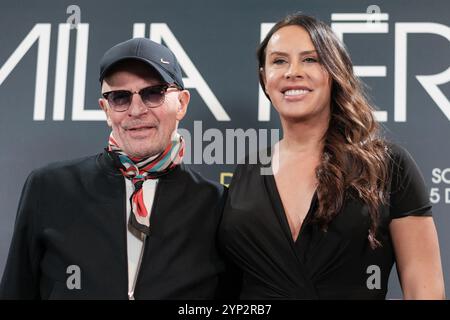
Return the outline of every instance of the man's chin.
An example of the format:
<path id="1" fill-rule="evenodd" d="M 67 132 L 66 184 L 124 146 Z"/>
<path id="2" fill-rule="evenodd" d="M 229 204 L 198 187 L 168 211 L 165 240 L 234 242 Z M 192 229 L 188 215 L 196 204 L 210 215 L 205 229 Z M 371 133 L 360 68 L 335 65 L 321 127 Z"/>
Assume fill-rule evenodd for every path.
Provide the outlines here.
<path id="1" fill-rule="evenodd" d="M 132 149 L 128 152 L 125 153 L 129 154 L 127 155 L 133 158 L 138 158 L 142 159 L 143 158 L 147 158 L 155 156 L 163 152 L 163 149 L 162 148 L 158 148 L 152 147 L 154 148 L 134 148 Z"/>

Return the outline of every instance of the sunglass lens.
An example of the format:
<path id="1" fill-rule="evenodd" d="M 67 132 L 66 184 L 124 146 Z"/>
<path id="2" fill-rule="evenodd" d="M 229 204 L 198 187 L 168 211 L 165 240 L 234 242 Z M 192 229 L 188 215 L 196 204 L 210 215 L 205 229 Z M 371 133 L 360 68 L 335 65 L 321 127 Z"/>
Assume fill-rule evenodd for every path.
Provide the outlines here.
<path id="1" fill-rule="evenodd" d="M 150 107 L 159 106 L 162 102 L 164 98 L 164 87 L 162 86 L 154 86 L 146 88 L 145 88 L 140 92 L 141 96 L 142 99 L 145 104 Z"/>
<path id="2" fill-rule="evenodd" d="M 128 91 L 114 91 L 113 93 L 112 91 L 108 98 L 110 104 L 116 108 L 119 109 L 128 108 L 130 101 L 131 93 Z"/>

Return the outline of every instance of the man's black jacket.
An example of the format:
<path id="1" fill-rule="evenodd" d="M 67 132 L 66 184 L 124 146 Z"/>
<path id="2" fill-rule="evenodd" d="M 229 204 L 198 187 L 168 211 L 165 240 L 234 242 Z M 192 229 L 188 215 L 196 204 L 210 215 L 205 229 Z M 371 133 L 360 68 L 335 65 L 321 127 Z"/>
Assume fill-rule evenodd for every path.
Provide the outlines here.
<path id="1" fill-rule="evenodd" d="M 8 259 L 0 287 L 0 299 L 128 299 L 128 282 L 126 228 L 126 202 L 124 177 L 114 168 L 110 155 L 105 153 L 73 161 L 56 163 L 35 171 L 29 176 L 22 193 Z M 156 191 L 150 223 L 150 235 L 147 239 L 134 294 L 136 299 L 208 299 L 227 297 L 233 279 L 227 278 L 225 265 L 216 247 L 216 233 L 221 217 L 225 194 L 224 188 L 220 185 L 205 179 L 182 164 L 165 176 L 160 177 Z M 79 268 L 80 280 L 78 289 L 66 283 L 73 283 L 74 268 Z"/>

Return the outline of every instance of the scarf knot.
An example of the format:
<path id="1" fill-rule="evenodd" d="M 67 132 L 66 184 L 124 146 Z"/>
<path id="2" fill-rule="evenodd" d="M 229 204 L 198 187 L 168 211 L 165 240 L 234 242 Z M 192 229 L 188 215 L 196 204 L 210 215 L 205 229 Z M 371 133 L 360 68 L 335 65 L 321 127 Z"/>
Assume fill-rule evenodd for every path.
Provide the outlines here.
<path id="1" fill-rule="evenodd" d="M 106 150 L 112 158 L 115 165 L 125 178 L 129 179 L 134 184 L 134 190 L 129 200 L 131 209 L 130 216 L 128 223 L 130 227 L 139 233 L 143 236 L 148 236 L 150 231 L 150 218 L 153 200 L 146 197 L 146 193 L 150 192 L 149 185 L 145 183 L 150 179 L 158 179 L 159 177 L 168 173 L 181 163 L 184 153 L 185 144 L 182 136 L 177 133 L 173 135 L 170 143 L 163 152 L 155 156 L 144 158 L 129 157 L 118 145 L 111 132 L 109 139 L 108 146 Z"/>

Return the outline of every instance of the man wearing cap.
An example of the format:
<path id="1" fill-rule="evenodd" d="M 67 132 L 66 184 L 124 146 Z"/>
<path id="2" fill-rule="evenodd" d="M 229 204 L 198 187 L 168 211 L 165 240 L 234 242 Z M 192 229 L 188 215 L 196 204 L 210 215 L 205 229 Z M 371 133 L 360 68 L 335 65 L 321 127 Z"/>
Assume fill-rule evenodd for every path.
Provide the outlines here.
<path id="1" fill-rule="evenodd" d="M 116 45 L 105 53 L 100 63 L 101 98 L 99 104 L 106 114 L 108 124 L 112 129 L 107 146 L 101 154 L 71 161 L 55 163 L 32 172 L 25 183 L 20 202 L 14 232 L 7 263 L 0 286 L 0 299 L 210 299 L 227 297 L 229 281 L 225 277 L 225 264 L 216 248 L 216 231 L 222 212 L 224 190 L 221 185 L 207 180 L 184 165 L 182 161 L 185 146 L 183 139 L 177 132 L 178 122 L 185 116 L 190 96 L 183 84 L 181 69 L 173 53 L 165 47 L 146 38 L 135 38 Z"/>

